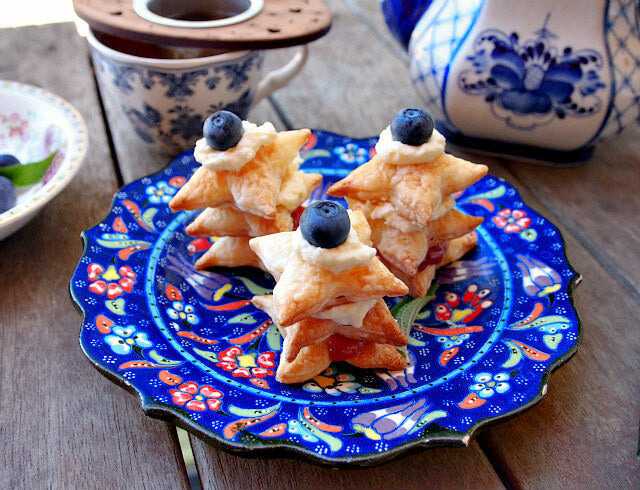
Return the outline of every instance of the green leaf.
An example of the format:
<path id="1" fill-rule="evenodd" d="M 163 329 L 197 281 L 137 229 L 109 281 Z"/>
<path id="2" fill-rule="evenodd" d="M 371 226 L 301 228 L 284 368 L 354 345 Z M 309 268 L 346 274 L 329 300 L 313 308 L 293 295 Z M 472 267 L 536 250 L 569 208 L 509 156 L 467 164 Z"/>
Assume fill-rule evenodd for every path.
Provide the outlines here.
<path id="1" fill-rule="evenodd" d="M 241 276 L 237 276 L 237 280 L 238 278 L 252 294 L 257 295 L 268 295 L 272 294 L 272 289 L 267 289 L 259 285 L 247 278 Z"/>
<path id="2" fill-rule="evenodd" d="M 282 339 L 277 325 L 274 321 L 269 328 L 266 336 L 268 345 L 270 349 L 274 351 L 278 351 L 282 349 Z"/>
<path id="3" fill-rule="evenodd" d="M 156 208 L 150 208 L 143 212 L 141 219 L 152 231 L 155 231 L 155 227 L 153 223 L 153 218 L 157 212 L 159 210 Z"/>
<path id="4" fill-rule="evenodd" d="M 258 417 L 272 413 L 280 409 L 281 404 L 279 403 L 270 407 L 254 409 L 248 409 L 242 408 L 232 405 L 228 405 L 228 411 L 233 414 L 240 417 Z"/>
<path id="5" fill-rule="evenodd" d="M 1 175 L 7 178 L 16 186 L 25 186 L 34 184 L 40 181 L 43 177 L 57 154 L 57 150 L 41 161 L 31 163 L 11 165 L 4 167 L 0 167 L 0 175 Z"/>
<path id="6" fill-rule="evenodd" d="M 425 297 L 417 298 L 412 300 L 404 301 L 394 306 L 391 312 L 402 330 L 408 335 L 419 313 L 426 304 L 434 298 L 437 285 L 433 283 Z"/>
<path id="7" fill-rule="evenodd" d="M 202 357 L 209 360 L 210 361 L 214 362 L 218 362 L 217 356 L 215 352 L 202 350 L 197 348 L 193 348 L 194 353 L 195 352 Z"/>
<path id="8" fill-rule="evenodd" d="M 182 362 L 184 361 L 177 361 L 166 358 L 161 355 L 154 350 L 153 350 L 149 352 L 149 357 L 154 360 L 157 364 L 159 364 L 167 366 L 176 366 L 184 363 Z"/>

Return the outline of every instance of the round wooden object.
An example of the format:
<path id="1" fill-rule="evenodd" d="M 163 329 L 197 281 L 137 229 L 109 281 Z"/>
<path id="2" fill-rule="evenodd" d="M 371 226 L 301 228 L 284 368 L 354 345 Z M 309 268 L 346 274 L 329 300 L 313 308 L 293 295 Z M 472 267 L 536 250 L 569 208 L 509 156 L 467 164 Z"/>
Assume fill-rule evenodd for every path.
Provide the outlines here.
<path id="1" fill-rule="evenodd" d="M 133 10 L 133 0 L 72 0 L 77 15 L 89 24 L 92 29 L 121 37 L 165 45 L 211 48 L 230 50 L 257 49 L 270 49 L 305 44 L 325 35 L 331 26 L 331 11 L 321 0 L 264 0 L 264 6 L 258 14 L 242 22 L 226 26 L 205 28 L 198 28 L 167 26 L 144 19 Z"/>

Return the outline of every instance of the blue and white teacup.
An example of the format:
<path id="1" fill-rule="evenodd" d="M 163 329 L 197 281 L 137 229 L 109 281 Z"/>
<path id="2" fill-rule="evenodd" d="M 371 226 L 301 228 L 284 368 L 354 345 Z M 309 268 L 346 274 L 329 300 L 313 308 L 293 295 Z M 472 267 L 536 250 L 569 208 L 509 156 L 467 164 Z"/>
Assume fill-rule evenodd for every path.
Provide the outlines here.
<path id="1" fill-rule="evenodd" d="M 98 82 L 103 97 L 109 100 L 108 108 L 112 105 L 118 105 L 140 138 L 165 150 L 174 155 L 193 147 L 196 140 L 201 137 L 203 122 L 209 114 L 222 109 L 230 110 L 242 118 L 246 117 L 251 106 L 275 90 L 284 86 L 302 69 L 308 55 L 306 45 L 301 46 L 289 63 L 263 77 L 261 71 L 265 55 L 264 51 L 235 51 L 218 53 L 208 50 L 189 48 L 171 48 L 153 45 L 145 45 L 94 32 L 89 28 L 87 36 Z"/>

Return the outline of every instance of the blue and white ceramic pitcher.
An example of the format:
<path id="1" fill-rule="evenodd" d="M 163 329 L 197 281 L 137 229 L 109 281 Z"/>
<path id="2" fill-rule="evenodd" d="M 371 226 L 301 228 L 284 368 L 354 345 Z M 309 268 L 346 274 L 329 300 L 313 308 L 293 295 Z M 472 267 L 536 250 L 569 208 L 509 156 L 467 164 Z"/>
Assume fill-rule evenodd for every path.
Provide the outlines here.
<path id="1" fill-rule="evenodd" d="M 595 142 L 617 133 L 640 119 L 640 34 L 638 28 L 638 0 L 539 0 L 532 2 L 521 0 L 383 0 L 382 5 L 389 28 L 409 50 L 412 82 L 449 140 L 464 145 L 498 153 L 509 153 L 540 160 L 567 162 L 588 158 Z"/>

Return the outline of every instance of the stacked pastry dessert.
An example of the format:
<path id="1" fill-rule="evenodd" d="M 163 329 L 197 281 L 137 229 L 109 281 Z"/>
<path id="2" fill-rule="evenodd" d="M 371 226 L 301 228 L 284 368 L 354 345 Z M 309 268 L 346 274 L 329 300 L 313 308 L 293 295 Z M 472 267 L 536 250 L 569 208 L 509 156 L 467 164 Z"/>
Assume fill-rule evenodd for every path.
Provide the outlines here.
<path id="1" fill-rule="evenodd" d="M 250 238 L 294 229 L 294 221 L 299 217 L 300 207 L 323 178 L 318 174 L 306 174 L 299 170 L 300 159 L 299 152 L 311 132 L 307 129 L 279 132 L 268 122 L 260 126 L 241 120 L 233 112 L 219 111 L 206 119 L 203 130 L 203 138 L 197 141 L 194 152 L 195 158 L 201 165 L 168 205 L 174 211 L 205 209 L 186 229 L 187 233 L 196 236 L 217 236 L 217 240 L 196 263 L 197 268 L 216 266 L 236 267 L 245 265 L 263 267 L 249 247 Z"/>
<path id="2" fill-rule="evenodd" d="M 321 373 L 333 361 L 343 360 L 362 368 L 402 369 L 407 365 L 406 354 L 407 336 L 392 317 L 382 297 L 405 295 L 408 288 L 391 273 L 377 257 L 371 241 L 371 230 L 361 211 L 348 212 L 341 204 L 330 201 L 316 201 L 307 208 L 301 216 L 299 229 L 293 232 L 285 232 L 251 239 L 250 244 L 267 271 L 273 275 L 277 282 L 272 296 L 255 296 L 252 301 L 255 305 L 268 313 L 280 327 L 284 340 L 282 353 L 276 376 L 281 383 L 292 383 L 305 381 Z"/>
<path id="3" fill-rule="evenodd" d="M 388 268 L 409 287 L 410 294 L 415 297 L 425 296 L 438 268 L 457 260 L 477 244 L 477 235 L 471 232 L 482 222 L 482 218 L 470 216 L 454 209 L 455 203 L 452 194 L 464 190 L 487 174 L 488 168 L 484 165 L 472 163 L 445 153 L 445 138 L 435 129 L 431 116 L 419 109 L 405 109 L 396 116 L 390 126 L 383 131 L 376 146 L 376 155 L 329 189 L 329 195 L 346 198 L 350 208 L 363 211 L 371 227 L 373 245 Z"/>

